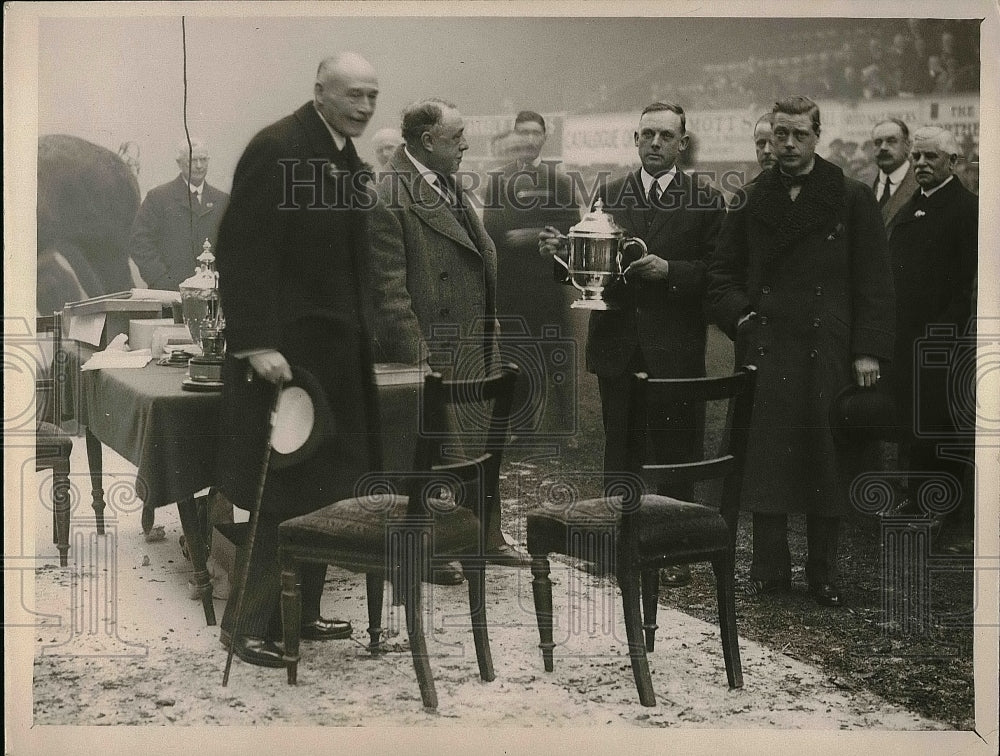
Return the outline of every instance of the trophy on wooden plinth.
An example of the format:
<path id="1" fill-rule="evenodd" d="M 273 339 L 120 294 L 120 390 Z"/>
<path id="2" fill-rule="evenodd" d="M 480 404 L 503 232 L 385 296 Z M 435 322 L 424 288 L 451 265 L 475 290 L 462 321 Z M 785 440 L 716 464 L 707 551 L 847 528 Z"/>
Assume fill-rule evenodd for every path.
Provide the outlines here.
<path id="1" fill-rule="evenodd" d="M 189 360 L 188 375 L 183 382 L 183 388 L 191 390 L 212 390 L 221 388 L 222 366 L 226 349 L 223 334 L 224 323 L 218 289 L 218 273 L 215 269 L 215 258 L 207 237 L 203 245 L 203 251 L 197 258 L 199 265 L 194 275 L 180 284 L 182 317 L 190 332 L 193 340 L 201 346 L 202 354 Z"/>

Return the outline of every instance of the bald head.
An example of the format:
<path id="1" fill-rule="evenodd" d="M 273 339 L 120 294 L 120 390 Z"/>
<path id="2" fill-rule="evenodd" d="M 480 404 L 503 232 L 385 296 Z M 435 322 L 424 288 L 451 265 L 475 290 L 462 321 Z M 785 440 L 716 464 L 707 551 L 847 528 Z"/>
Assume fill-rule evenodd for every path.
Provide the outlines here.
<path id="1" fill-rule="evenodd" d="M 385 167 L 395 150 L 403 141 L 401 134 L 399 129 L 389 128 L 378 129 L 372 138 L 372 148 L 380 167 Z"/>
<path id="2" fill-rule="evenodd" d="M 179 168 L 186 181 L 195 186 L 200 186 L 206 177 L 209 159 L 208 149 L 202 139 L 192 137 L 189 144 L 187 138 L 178 142 L 176 152 L 176 160 Z"/>
<path id="3" fill-rule="evenodd" d="M 937 126 L 924 126 L 913 132 L 911 154 L 915 178 L 924 190 L 931 189 L 947 180 L 954 172 L 957 166 L 960 150 L 956 139 L 952 132 Z"/>
<path id="4" fill-rule="evenodd" d="M 330 126 L 345 137 L 357 137 L 361 135 L 375 111 L 378 88 L 378 80 L 374 69 L 368 61 L 357 53 L 345 52 L 322 60 L 318 66 L 314 88 L 314 99 L 317 109 Z"/>

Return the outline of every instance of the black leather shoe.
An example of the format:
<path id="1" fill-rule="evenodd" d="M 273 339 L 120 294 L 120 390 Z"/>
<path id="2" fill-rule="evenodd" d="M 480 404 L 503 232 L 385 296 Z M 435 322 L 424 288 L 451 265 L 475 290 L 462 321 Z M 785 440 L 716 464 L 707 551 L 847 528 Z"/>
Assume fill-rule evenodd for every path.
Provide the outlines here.
<path id="1" fill-rule="evenodd" d="M 505 542 L 496 547 L 488 547 L 485 554 L 486 560 L 491 563 L 509 566 L 520 567 L 530 567 L 531 563 L 531 559 L 530 555 L 512 545 Z"/>
<path id="2" fill-rule="evenodd" d="M 839 589 L 832 583 L 815 584 L 810 587 L 810 592 L 816 601 L 820 606 L 833 607 L 838 607 L 842 605 L 842 600 Z"/>
<path id="3" fill-rule="evenodd" d="M 332 620 L 320 617 L 310 622 L 303 622 L 301 626 L 300 637 L 304 640 L 318 641 L 344 639 L 350 638 L 353 631 L 350 621 Z"/>
<path id="4" fill-rule="evenodd" d="M 459 585 L 464 582 L 465 578 L 459 562 L 454 561 L 446 563 L 438 563 L 432 570 L 430 582 L 437 585 L 441 585 L 450 586 Z"/>
<path id="5" fill-rule="evenodd" d="M 275 642 L 258 637 L 248 636 L 239 637 L 234 649 L 234 654 L 246 663 L 263 667 L 278 668 L 286 666 L 283 656 L 283 651 Z M 232 641 L 229 633 L 223 631 L 220 637 L 222 644 L 228 649 Z"/>
<path id="6" fill-rule="evenodd" d="M 779 579 L 767 580 L 753 579 L 747 582 L 744 587 L 744 594 L 751 597 L 761 596 L 767 594 L 771 594 L 790 590 L 791 584 L 790 578 L 786 579 Z"/>

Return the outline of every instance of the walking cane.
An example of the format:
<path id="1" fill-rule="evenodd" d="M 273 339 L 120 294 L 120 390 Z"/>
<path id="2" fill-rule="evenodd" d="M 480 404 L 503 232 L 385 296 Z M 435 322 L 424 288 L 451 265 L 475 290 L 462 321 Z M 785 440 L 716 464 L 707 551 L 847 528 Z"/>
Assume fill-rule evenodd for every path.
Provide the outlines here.
<path id="1" fill-rule="evenodd" d="M 223 687 L 227 686 L 235 648 L 242 629 L 245 589 L 255 542 L 260 509 L 270 461 L 271 448 L 271 440 L 277 408 L 284 382 L 280 377 L 277 382 L 268 417 L 267 438 L 254 502 L 251 511 L 249 533 L 246 548 L 246 553 L 239 585 L 239 593 L 234 621 L 222 683 Z"/>

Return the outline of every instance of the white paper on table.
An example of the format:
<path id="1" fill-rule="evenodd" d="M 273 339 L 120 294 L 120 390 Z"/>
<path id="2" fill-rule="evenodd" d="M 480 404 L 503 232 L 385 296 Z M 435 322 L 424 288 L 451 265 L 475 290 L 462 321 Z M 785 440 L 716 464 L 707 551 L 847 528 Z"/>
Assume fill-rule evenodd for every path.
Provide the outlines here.
<path id="1" fill-rule="evenodd" d="M 95 352 L 87 362 L 82 365 L 81 370 L 94 370 L 106 368 L 130 368 L 137 369 L 145 367 L 152 359 L 150 349 L 143 349 L 131 351 L 125 351 L 117 349 Z"/>
<path id="2" fill-rule="evenodd" d="M 100 344 L 105 324 L 106 316 L 103 312 L 89 315 L 73 316 L 66 318 L 69 322 L 65 324 L 67 338 L 95 346 Z"/>
<path id="3" fill-rule="evenodd" d="M 133 288 L 130 292 L 130 298 L 135 300 L 146 301 L 157 301 L 166 304 L 181 302 L 181 296 L 179 291 L 171 290 L 145 289 L 141 288 Z"/>

